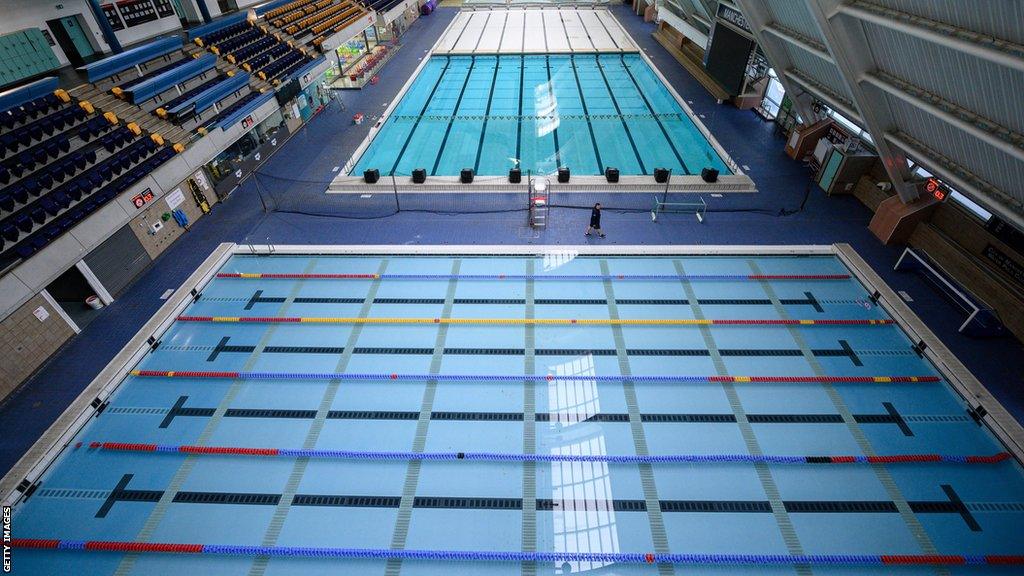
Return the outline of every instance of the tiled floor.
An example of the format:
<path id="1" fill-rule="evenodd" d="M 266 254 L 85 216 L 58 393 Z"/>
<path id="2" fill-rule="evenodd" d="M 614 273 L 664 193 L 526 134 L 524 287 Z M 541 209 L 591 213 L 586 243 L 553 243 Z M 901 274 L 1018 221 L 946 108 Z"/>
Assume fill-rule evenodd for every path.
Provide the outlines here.
<path id="1" fill-rule="evenodd" d="M 582 236 L 590 210 L 556 209 L 548 229 L 538 234 L 526 227 L 524 213 L 445 215 L 407 212 L 381 219 L 344 219 L 296 213 L 264 213 L 260 197 L 276 187 L 305 191 L 312 213 L 316 203 L 326 201 L 320 191 L 342 166 L 457 12 L 445 7 L 416 22 L 405 37 L 404 46 L 382 72 L 380 84 L 343 94 L 287 143 L 259 170 L 267 176 L 247 179 L 211 216 L 202 219 L 75 339 L 68 343 L 46 366 L 0 406 L 0 470 L 6 471 L 161 305 L 160 294 L 179 285 L 220 241 L 290 244 L 524 244 L 550 245 L 592 243 L 629 244 L 782 244 L 851 243 L 894 289 L 907 291 L 914 299 L 909 305 L 1019 419 L 1024 415 L 1024 394 L 1017 385 L 1024 370 L 1024 350 L 1018 340 L 972 340 L 956 333 L 962 316 L 918 277 L 890 270 L 901 249 L 882 246 L 865 228 L 871 213 L 852 197 L 826 198 L 819 190 L 811 188 L 804 211 L 790 216 L 778 216 L 780 210 L 798 208 L 809 188 L 809 171 L 783 154 L 784 142 L 754 114 L 719 105 L 649 36 L 653 28 L 622 5 L 611 8 L 639 45 L 716 136 L 727 151 L 755 181 L 760 193 L 711 200 L 711 210 L 703 225 L 686 216 L 672 216 L 652 224 L 648 213 L 608 213 L 603 220 L 609 236 L 603 241 Z M 352 114 L 363 112 L 367 118 L 361 126 L 352 126 Z M 281 178 L 302 180 L 301 185 Z"/>

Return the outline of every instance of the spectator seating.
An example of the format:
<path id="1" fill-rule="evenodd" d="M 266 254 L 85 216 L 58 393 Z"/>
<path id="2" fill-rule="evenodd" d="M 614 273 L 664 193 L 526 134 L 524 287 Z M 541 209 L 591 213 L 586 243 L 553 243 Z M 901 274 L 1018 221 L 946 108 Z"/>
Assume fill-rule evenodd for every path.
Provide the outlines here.
<path id="1" fill-rule="evenodd" d="M 38 90 L 57 86 L 53 78 L 0 94 L 0 244 L 0 269 L 6 268 L 20 258 L 27 258 L 160 165 L 175 155 L 175 149 L 165 145 L 159 136 L 146 134 L 134 123 L 124 123 L 111 113 L 100 113 L 87 102 L 75 100 L 61 89 L 40 96 Z"/>
<path id="2" fill-rule="evenodd" d="M 180 37 L 165 37 L 130 49 L 123 52 L 83 66 L 78 69 L 85 73 L 88 81 L 101 90 L 106 90 L 112 87 L 121 85 L 138 77 L 146 75 L 183 57 L 181 50 L 183 43 Z"/>

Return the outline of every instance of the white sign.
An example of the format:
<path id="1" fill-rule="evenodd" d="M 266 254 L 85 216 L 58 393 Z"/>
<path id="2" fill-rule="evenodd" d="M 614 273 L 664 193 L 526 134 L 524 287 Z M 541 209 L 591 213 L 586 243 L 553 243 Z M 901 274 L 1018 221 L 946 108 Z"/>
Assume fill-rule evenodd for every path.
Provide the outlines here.
<path id="1" fill-rule="evenodd" d="M 181 188 L 175 188 L 171 193 L 167 195 L 166 202 L 169 208 L 173 210 L 183 203 L 184 199 L 184 196 Z"/>
<path id="2" fill-rule="evenodd" d="M 49 312 L 42 306 L 38 306 L 33 312 L 34 316 L 41 322 L 45 321 L 49 316 Z"/>
<path id="3" fill-rule="evenodd" d="M 209 185 L 205 177 L 205 174 L 201 170 L 194 173 L 194 179 L 196 183 L 201 189 L 205 190 L 209 190 Z"/>

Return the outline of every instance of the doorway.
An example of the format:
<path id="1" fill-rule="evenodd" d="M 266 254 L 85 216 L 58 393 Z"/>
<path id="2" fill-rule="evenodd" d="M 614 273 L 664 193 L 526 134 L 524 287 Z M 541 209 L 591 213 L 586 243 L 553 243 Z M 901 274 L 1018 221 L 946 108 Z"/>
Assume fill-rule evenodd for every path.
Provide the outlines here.
<path id="1" fill-rule="evenodd" d="M 72 65 L 78 67 L 93 61 L 99 58 L 91 41 L 89 33 L 80 14 L 49 20 L 47 24 L 55 39 Z"/>

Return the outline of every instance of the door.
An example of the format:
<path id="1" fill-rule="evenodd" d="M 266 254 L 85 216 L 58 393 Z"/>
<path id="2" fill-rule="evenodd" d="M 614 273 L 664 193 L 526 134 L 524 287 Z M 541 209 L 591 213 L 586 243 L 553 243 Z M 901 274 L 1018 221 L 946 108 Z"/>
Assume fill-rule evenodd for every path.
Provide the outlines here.
<path id="1" fill-rule="evenodd" d="M 95 51 L 77 15 L 47 21 L 48 26 L 57 42 L 72 65 L 77 67 L 95 59 Z"/>

